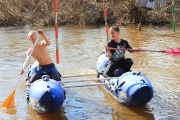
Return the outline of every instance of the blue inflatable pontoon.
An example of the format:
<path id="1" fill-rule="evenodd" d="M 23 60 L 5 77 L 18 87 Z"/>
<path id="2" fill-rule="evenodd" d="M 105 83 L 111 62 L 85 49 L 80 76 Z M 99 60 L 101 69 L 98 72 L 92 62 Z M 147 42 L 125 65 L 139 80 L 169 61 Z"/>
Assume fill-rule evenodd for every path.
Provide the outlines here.
<path id="1" fill-rule="evenodd" d="M 31 107 L 38 112 L 42 113 L 46 113 L 53 112 L 60 109 L 61 108 L 65 98 L 64 95 L 64 91 L 61 84 L 57 81 L 53 79 L 50 79 L 48 75 L 43 75 L 42 78 L 37 80 L 31 84 L 27 80 L 27 84 L 30 84 L 27 88 L 28 92 L 27 92 L 29 99 L 29 101 L 28 101 Z M 36 61 L 30 68 L 28 73 L 28 77 L 26 78 L 30 78 L 36 70 L 38 65 L 38 64 Z"/>
<path id="2" fill-rule="evenodd" d="M 105 80 L 99 80 L 99 82 L 104 83 L 113 83 L 113 85 L 106 85 L 105 87 L 115 98 L 117 100 L 121 103 L 122 103 L 129 106 L 140 106 L 144 105 L 150 101 L 153 97 L 153 88 L 150 82 L 147 77 L 140 72 L 137 72 L 132 71 L 124 73 L 121 76 L 114 78 L 113 77 L 109 79 Z M 104 78 L 102 74 L 105 69 L 109 60 L 109 58 L 107 57 L 105 52 L 103 52 L 99 57 L 97 62 L 96 69 L 99 78 Z"/>

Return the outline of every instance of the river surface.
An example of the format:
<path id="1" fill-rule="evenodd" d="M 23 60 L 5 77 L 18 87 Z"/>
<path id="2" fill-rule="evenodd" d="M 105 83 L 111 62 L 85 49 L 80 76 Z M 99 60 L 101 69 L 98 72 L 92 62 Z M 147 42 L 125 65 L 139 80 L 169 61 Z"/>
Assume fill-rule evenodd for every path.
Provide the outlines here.
<path id="1" fill-rule="evenodd" d="M 20 80 L 16 89 L 15 98 L 15 109 L 0 109 L 0 119 L 3 120 L 75 120 L 180 120 L 180 57 L 174 57 L 168 54 L 159 52 L 140 52 L 132 53 L 126 52 L 126 57 L 131 57 L 134 62 L 132 70 L 141 72 L 149 79 L 153 86 L 154 92 L 154 96 L 150 102 L 141 107 L 128 107 L 117 102 L 102 86 L 78 87 L 66 88 L 66 98 L 62 107 L 60 110 L 53 113 L 45 114 L 40 114 L 35 111 L 26 103 L 25 80 L 27 74 L 27 70 L 20 78 L 19 72 L 26 58 L 26 52 L 31 45 L 27 38 L 28 32 L 33 29 L 37 30 L 37 27 L 23 26 L 25 27 L 0 27 L 0 86 L 0 101 L 1 105 L 3 102 L 10 94 L 15 87 L 18 80 Z M 76 26 L 59 26 L 59 38 L 60 64 L 55 64 L 62 76 L 72 75 L 91 74 L 96 73 L 96 63 L 99 56 L 104 50 L 104 45 L 107 43 L 105 30 L 104 26 L 89 26 L 84 27 Z M 121 26 L 121 38 L 127 39 L 134 48 L 140 48 L 148 50 L 165 50 L 169 48 L 180 46 L 180 31 L 178 28 L 174 33 L 170 26 L 160 26 L 155 29 L 148 26 L 142 26 L 142 31 L 134 30 L 135 26 L 134 25 L 130 25 L 125 28 Z M 54 26 L 50 27 L 38 27 L 44 30 L 46 35 L 53 42 L 48 48 L 54 63 L 56 59 L 55 56 L 55 43 Z M 85 77 L 87 78 L 96 78 L 96 75 Z M 68 80 L 75 80 L 76 78 L 68 78 Z M 90 81 L 87 83 L 94 83 L 98 81 Z M 32 57 L 30 64 L 34 62 Z M 71 85 L 76 84 L 74 81 Z M 82 76 L 81 76 L 79 78 L 86 78 Z"/>

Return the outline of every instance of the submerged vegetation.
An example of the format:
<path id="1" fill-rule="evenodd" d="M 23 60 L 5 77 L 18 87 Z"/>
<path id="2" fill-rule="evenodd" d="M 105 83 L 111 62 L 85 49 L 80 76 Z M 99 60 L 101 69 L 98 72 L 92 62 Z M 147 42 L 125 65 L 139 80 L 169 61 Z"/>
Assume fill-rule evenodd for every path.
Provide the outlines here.
<path id="1" fill-rule="evenodd" d="M 0 26 L 16 26 L 31 25 L 35 26 L 39 25 L 44 26 L 49 26 L 54 25 L 55 20 L 54 5 L 53 0 L 0 0 Z M 141 24 L 154 24 L 159 25 L 172 23 L 172 0 L 166 0 L 166 4 L 161 6 L 160 2 L 155 9 L 145 8 L 141 7 L 137 5 L 136 0 L 106 0 L 107 16 L 107 20 L 109 24 L 124 24 L 128 23 Z M 95 25 L 104 24 L 104 15 L 103 6 L 104 8 L 103 0 L 58 0 L 58 25 Z M 180 1 L 175 1 L 175 16 L 177 24 L 179 23 L 180 19 L 180 11 L 179 4 L 180 6 Z"/>

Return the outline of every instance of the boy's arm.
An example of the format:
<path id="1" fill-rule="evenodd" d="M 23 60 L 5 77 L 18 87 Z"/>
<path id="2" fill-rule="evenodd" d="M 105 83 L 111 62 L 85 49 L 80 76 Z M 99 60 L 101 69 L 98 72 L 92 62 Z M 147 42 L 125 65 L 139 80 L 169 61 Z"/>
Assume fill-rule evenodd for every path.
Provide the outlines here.
<path id="1" fill-rule="evenodd" d="M 105 50 L 109 59 L 113 56 L 112 55 L 110 52 L 109 46 L 107 46 L 109 45 L 105 46 Z"/>
<path id="2" fill-rule="evenodd" d="M 44 33 L 45 32 L 41 29 L 37 30 L 37 31 L 44 39 L 45 40 L 40 43 L 43 45 L 50 45 L 51 43 L 49 39 L 48 39 Z"/>

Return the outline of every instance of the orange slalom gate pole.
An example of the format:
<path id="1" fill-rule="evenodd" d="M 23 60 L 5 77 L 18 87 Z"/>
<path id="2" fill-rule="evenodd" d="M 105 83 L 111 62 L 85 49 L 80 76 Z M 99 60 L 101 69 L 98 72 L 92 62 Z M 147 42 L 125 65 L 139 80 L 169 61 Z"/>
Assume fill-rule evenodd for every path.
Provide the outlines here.
<path id="1" fill-rule="evenodd" d="M 58 10 L 57 5 L 57 0 L 54 0 L 54 5 L 55 19 L 55 28 L 54 26 L 55 30 L 55 34 L 56 44 L 56 63 L 59 64 L 60 62 L 60 55 L 58 54 L 60 54 L 59 50 L 58 41 L 58 31 L 57 18 L 57 8 Z"/>
<path id="2" fill-rule="evenodd" d="M 107 42 L 109 41 L 108 32 L 108 27 L 107 18 L 106 5 L 106 0 L 103 0 L 104 10 L 104 14 L 105 26 L 106 30 Z"/>

